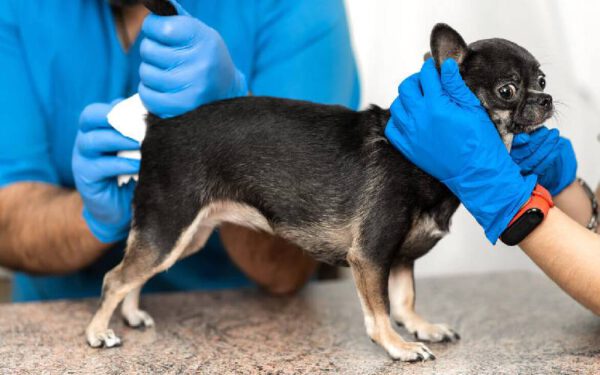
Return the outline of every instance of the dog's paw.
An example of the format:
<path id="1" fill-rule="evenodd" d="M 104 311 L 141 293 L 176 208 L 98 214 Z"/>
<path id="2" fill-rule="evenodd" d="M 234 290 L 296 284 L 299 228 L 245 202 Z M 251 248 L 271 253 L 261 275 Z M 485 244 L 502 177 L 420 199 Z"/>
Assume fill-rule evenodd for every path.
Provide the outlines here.
<path id="1" fill-rule="evenodd" d="M 422 343 L 416 342 L 405 342 L 395 345 L 384 345 L 384 347 L 392 359 L 397 360 L 408 362 L 424 361 L 429 360 L 434 360 L 436 357 L 427 346 Z"/>
<path id="2" fill-rule="evenodd" d="M 123 312 L 123 317 L 125 322 L 129 327 L 136 328 L 148 328 L 154 326 L 154 321 L 152 317 L 146 312 L 142 310 L 132 310 L 134 311 Z"/>
<path id="3" fill-rule="evenodd" d="M 100 332 L 87 332 L 86 335 L 87 341 L 90 346 L 96 348 L 104 347 L 108 348 L 120 346 L 121 344 L 121 339 L 115 335 L 115 333 L 110 329 Z"/>
<path id="4" fill-rule="evenodd" d="M 424 341 L 433 342 L 451 342 L 456 341 L 460 339 L 460 335 L 452 329 L 445 324 L 437 324 L 425 323 L 415 327 L 406 328 L 414 335 L 416 339 Z"/>

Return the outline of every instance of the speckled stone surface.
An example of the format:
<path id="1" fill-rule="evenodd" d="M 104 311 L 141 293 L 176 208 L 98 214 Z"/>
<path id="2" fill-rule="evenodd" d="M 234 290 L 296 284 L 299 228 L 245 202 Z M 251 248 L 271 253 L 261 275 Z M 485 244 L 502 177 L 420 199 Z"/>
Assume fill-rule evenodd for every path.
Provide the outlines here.
<path id="1" fill-rule="evenodd" d="M 282 298 L 270 297 L 256 291 L 235 291 L 144 296 L 141 303 L 156 320 L 156 328 L 140 331 L 125 327 L 117 316 L 111 325 L 124 340 L 123 347 L 111 349 L 90 349 L 84 341 L 84 329 L 95 308 L 95 300 L 13 305 L 0 305 L 0 372 L 8 374 L 21 373 L 69 373 L 120 374 L 125 373 L 152 374 L 167 373 L 246 374 L 257 373 L 428 374 L 600 374 L 600 319 L 579 306 L 543 276 L 525 273 L 499 274 L 418 280 L 417 309 L 433 321 L 450 323 L 463 337 L 457 344 L 429 344 L 438 360 L 422 363 L 410 364 L 391 361 L 382 349 L 371 343 L 364 331 L 361 313 L 353 285 L 348 281 L 313 284 L 296 297 Z M 399 327 L 399 332 L 406 338 L 412 338 Z"/>

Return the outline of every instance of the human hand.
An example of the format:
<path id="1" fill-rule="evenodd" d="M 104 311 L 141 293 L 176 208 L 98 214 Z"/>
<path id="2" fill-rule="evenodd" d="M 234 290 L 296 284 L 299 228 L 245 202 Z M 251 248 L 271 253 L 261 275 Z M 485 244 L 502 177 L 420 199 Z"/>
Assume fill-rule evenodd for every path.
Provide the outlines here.
<path id="1" fill-rule="evenodd" d="M 568 139 L 561 137 L 557 129 L 549 129 L 544 126 L 529 134 L 522 133 L 515 136 L 510 154 L 513 159 L 519 166 L 523 174 L 534 174 L 538 176 L 538 182 L 547 189 L 553 196 L 557 195 L 561 192 L 574 181 L 576 177 L 577 163 L 574 151 L 571 143 Z"/>
<path id="2" fill-rule="evenodd" d="M 180 15 L 167 17 L 150 14 L 144 22 L 142 30 L 145 35 L 140 48 L 141 57 L 139 94 L 148 111 L 163 118 L 180 115 L 212 101 L 246 95 L 248 90 L 244 75 L 235 67 L 225 43 L 219 33 L 190 15 L 175 1 L 171 1 Z"/>
<path id="3" fill-rule="evenodd" d="M 102 242 L 110 243 L 125 239 L 128 233 L 131 219 L 131 204 L 135 183 L 131 182 L 121 187 L 117 187 L 117 176 L 127 174 L 138 174 L 140 161 L 117 157 L 116 152 L 126 150 L 139 150 L 140 146 L 137 142 L 122 135 L 109 125 L 106 116 L 115 103 L 110 104 L 95 103 L 86 107 L 81 114 L 79 122 L 80 126 L 76 139 L 72 157 L 72 168 L 76 187 L 83 200 L 83 216 L 92 234 Z"/>
<path id="4" fill-rule="evenodd" d="M 420 73 L 407 78 L 399 87 L 399 95 L 390 108 L 392 115 L 385 129 L 385 134 L 392 144 L 410 160 L 425 171 L 441 181 L 456 195 L 484 229 L 488 239 L 494 244 L 510 221 L 529 198 L 536 184 L 536 176 L 522 176 L 519 168 L 511 159 L 494 125 L 479 101 L 462 80 L 456 62 L 450 58 L 441 66 L 441 75 L 436 69 L 433 59 L 429 59 L 424 64 Z"/>

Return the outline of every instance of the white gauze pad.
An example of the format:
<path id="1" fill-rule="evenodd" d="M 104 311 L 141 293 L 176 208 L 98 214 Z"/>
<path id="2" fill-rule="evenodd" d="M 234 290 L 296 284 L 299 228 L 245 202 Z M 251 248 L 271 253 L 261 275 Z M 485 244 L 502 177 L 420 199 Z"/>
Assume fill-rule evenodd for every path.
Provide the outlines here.
<path id="1" fill-rule="evenodd" d="M 114 106 L 107 116 L 108 123 L 115 129 L 123 135 L 136 141 L 141 145 L 146 133 L 146 124 L 145 119 L 148 113 L 141 100 L 138 93 L 120 102 Z M 141 152 L 137 151 L 121 151 L 116 154 L 119 157 L 134 159 L 141 159 Z M 139 175 L 122 175 L 118 176 L 118 187 L 127 183 L 132 179 L 137 181 Z"/>

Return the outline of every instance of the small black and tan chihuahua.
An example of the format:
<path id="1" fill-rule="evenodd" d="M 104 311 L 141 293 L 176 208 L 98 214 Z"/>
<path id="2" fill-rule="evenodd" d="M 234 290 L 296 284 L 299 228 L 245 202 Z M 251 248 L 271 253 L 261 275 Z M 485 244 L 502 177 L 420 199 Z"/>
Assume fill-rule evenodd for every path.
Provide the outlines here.
<path id="1" fill-rule="evenodd" d="M 415 166 L 385 140 L 384 129 L 390 116 L 389 111 L 374 106 L 358 112 L 342 107 L 266 97 L 244 97 L 207 104 L 178 117 L 162 119 L 150 114 L 147 119 L 147 134 L 142 146 L 142 162 L 133 204 L 134 215 L 124 260 L 105 276 L 100 307 L 86 330 L 87 342 L 93 347 L 120 345 L 120 340 L 108 326 L 113 312 L 122 300 L 122 315 L 130 326 L 152 326 L 153 319 L 139 308 L 140 289 L 149 278 L 173 265 L 176 261 L 200 250 L 215 227 L 226 221 L 280 236 L 297 245 L 323 262 L 351 267 L 362 308 L 367 332 L 373 341 L 383 346 L 392 358 L 407 361 L 425 360 L 436 358 L 422 342 L 405 342 L 394 329 L 390 317 L 422 341 L 454 341 L 460 336 L 444 324 L 431 324 L 416 313 L 413 270 L 414 261 L 429 251 L 447 231 L 459 201 L 444 185 Z M 467 46 L 459 34 L 446 24 L 437 24 L 431 34 L 431 54 L 439 67 L 446 58 L 458 61 L 462 77 L 487 110 L 505 144 L 509 146 L 515 133 L 532 131 L 553 114 L 552 97 L 544 93 L 545 79 L 536 59 L 522 47 L 503 39 L 481 40 Z M 161 1 L 146 1 L 149 7 L 160 5 Z"/>

